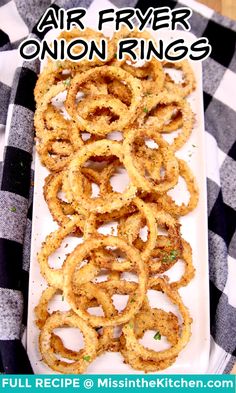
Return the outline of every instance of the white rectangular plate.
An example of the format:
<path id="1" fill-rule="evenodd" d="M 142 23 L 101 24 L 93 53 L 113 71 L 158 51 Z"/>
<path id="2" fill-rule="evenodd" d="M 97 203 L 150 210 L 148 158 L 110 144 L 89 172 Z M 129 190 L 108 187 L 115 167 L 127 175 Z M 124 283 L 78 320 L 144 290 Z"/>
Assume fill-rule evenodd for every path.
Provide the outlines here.
<path id="1" fill-rule="evenodd" d="M 195 124 L 191 137 L 183 148 L 177 152 L 177 156 L 186 160 L 196 177 L 200 191 L 200 197 L 197 209 L 180 220 L 182 226 L 181 230 L 183 238 L 191 244 L 193 251 L 193 262 L 196 269 L 196 275 L 188 286 L 179 290 L 184 302 L 189 308 L 193 319 L 192 330 L 192 336 L 186 348 L 182 351 L 174 364 L 162 373 L 174 373 L 178 374 L 193 373 L 206 373 L 208 365 L 210 339 L 209 324 L 209 300 L 207 222 L 207 205 L 206 182 L 205 163 L 204 130 L 201 63 L 192 63 L 197 82 L 197 88 L 188 99 L 196 118 Z M 35 181 L 32 238 L 29 294 L 27 340 L 27 351 L 35 374 L 53 373 L 41 360 L 41 356 L 38 349 L 38 341 L 39 331 L 35 324 L 34 308 L 38 303 L 42 290 L 47 286 L 41 275 L 37 259 L 37 253 L 40 249 L 42 243 L 47 235 L 58 227 L 53 221 L 43 196 L 43 185 L 48 172 L 40 163 L 38 156 L 36 156 L 35 169 Z M 139 373 L 123 363 L 122 356 L 118 353 L 105 353 L 96 359 L 87 369 L 87 373 L 108 374 L 122 374 Z M 184 32 L 176 32 L 164 31 L 157 33 L 158 37 L 167 40 L 181 36 L 190 42 L 194 39 L 192 34 Z M 54 261 L 60 255 L 70 252 L 78 242 L 77 238 L 66 238 L 62 246 L 54 255 Z M 165 310 L 176 310 L 166 300 L 164 295 L 156 295 L 154 305 Z M 68 347 L 74 348 L 75 341 L 79 344 L 79 337 L 77 332 L 71 332 L 63 337 Z M 167 346 L 163 338 L 160 342 L 154 342 L 153 333 L 146 336 L 145 343 L 149 345 L 158 345 L 158 349 L 163 349 Z M 174 193 L 176 200 L 183 201 L 183 194 L 187 198 L 187 193 L 183 184 L 179 184 Z M 66 305 L 59 294 L 54 303 L 50 305 L 50 310 L 65 309 Z M 177 264 L 171 271 L 170 276 L 172 280 L 179 278 L 183 268 Z M 151 297 L 152 304 L 155 298 Z M 68 248 L 64 248 L 68 242 Z M 123 182 L 121 177 L 119 181 Z"/>

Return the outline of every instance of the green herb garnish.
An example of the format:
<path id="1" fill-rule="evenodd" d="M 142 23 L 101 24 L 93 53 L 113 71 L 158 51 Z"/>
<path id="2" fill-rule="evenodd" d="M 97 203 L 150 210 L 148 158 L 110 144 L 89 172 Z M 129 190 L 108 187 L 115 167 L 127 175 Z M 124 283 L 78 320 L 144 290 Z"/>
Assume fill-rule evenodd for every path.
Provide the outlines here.
<path id="1" fill-rule="evenodd" d="M 12 212 L 16 212 L 16 207 L 11 207 L 10 210 Z"/>
<path id="2" fill-rule="evenodd" d="M 117 53 L 115 53 L 114 56 L 115 59 L 117 59 Z"/>
<path id="3" fill-rule="evenodd" d="M 91 357 L 88 355 L 87 355 L 83 357 L 83 360 L 88 361 L 90 361 Z"/>
<path id="4" fill-rule="evenodd" d="M 169 257 L 171 261 L 175 260 L 176 259 L 178 255 L 178 251 L 177 250 L 173 250 L 170 252 L 170 256 Z"/>
<path id="5" fill-rule="evenodd" d="M 65 80 L 63 82 L 64 85 L 69 86 L 71 81 L 71 78 L 70 77 Z"/>
<path id="6" fill-rule="evenodd" d="M 148 113 L 148 109 L 145 107 L 144 109 L 143 107 L 143 112 Z"/>
<path id="7" fill-rule="evenodd" d="M 164 263 L 168 263 L 169 261 L 169 260 L 168 256 L 164 256 L 162 259 L 163 264 Z"/>
<path id="8" fill-rule="evenodd" d="M 165 253 L 162 258 L 162 262 L 165 263 L 169 263 L 173 261 L 177 258 L 178 254 L 178 251 L 176 250 L 171 250 L 169 254 Z"/>
<path id="9" fill-rule="evenodd" d="M 153 338 L 156 340 L 161 340 L 161 335 L 159 331 L 157 331 Z"/>

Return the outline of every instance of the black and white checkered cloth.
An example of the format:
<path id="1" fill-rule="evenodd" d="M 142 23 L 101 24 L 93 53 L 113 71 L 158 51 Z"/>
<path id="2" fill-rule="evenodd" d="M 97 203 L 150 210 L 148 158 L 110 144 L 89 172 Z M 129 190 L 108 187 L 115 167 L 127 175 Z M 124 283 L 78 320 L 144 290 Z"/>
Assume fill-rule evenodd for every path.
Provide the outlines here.
<path id="1" fill-rule="evenodd" d="M 22 343 L 22 333 L 26 325 L 27 311 L 28 272 L 29 268 L 30 252 L 33 171 L 32 167 L 34 98 L 33 91 L 39 69 L 38 61 L 22 63 L 16 49 L 23 38 L 31 32 L 42 39 L 42 35 L 37 30 L 36 23 L 47 7 L 51 5 L 51 0 L 0 0 L 0 159 L 1 163 L 0 180 L 0 371 L 7 373 L 33 373 Z M 183 0 L 179 2 L 170 0 L 111 0 L 117 7 L 134 6 L 144 11 L 149 7 L 167 6 L 171 7 L 188 6 L 194 10 L 190 21 L 193 33 L 197 36 L 207 36 L 213 48 L 211 55 L 203 64 L 203 77 L 206 139 L 207 151 L 208 220 L 210 280 L 211 348 L 208 373 L 228 373 L 236 360 L 236 293 L 235 288 L 236 266 L 236 103 L 235 95 L 236 87 L 236 22 L 223 17 L 194 0 Z M 52 6 L 57 10 L 60 6 L 65 8 L 90 6 L 92 0 L 59 0 Z"/>

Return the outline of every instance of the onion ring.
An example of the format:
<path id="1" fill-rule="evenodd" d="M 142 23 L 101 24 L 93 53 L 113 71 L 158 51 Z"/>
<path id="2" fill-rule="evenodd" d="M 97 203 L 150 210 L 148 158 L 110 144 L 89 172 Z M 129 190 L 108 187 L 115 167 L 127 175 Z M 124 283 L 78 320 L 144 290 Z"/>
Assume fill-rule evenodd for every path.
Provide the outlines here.
<path id="1" fill-rule="evenodd" d="M 131 129 L 126 135 L 123 143 L 124 151 L 124 163 L 128 173 L 131 179 L 136 186 L 146 191 L 153 192 L 163 192 L 173 187 L 177 184 L 179 171 L 178 168 L 178 163 L 175 157 L 171 148 L 168 148 L 169 145 L 162 139 L 160 135 L 151 130 L 139 129 Z M 162 156 L 165 163 L 165 167 L 166 171 L 165 178 L 161 181 L 153 179 L 149 179 L 144 176 L 138 168 L 137 161 L 136 164 L 132 158 L 132 149 L 134 141 L 139 137 L 147 137 L 151 138 L 160 146 L 158 150 L 159 150 Z"/>
<path id="2" fill-rule="evenodd" d="M 146 281 L 146 273 L 143 262 L 135 248 L 126 244 L 121 238 L 110 236 L 108 237 L 101 237 L 88 239 L 84 243 L 79 245 L 68 257 L 65 262 L 63 270 L 64 274 L 63 292 L 67 301 L 69 302 L 74 312 L 78 314 L 80 317 L 89 322 L 91 326 L 112 326 L 123 323 L 129 320 L 131 316 L 135 314 L 140 309 L 145 295 Z M 136 295 L 137 300 L 134 304 L 129 300 L 127 305 L 120 315 L 109 318 L 91 315 L 76 306 L 75 294 L 73 293 L 72 280 L 76 266 L 82 262 L 90 252 L 99 248 L 108 246 L 117 247 L 126 253 L 127 257 L 133 264 L 139 278 L 139 282 L 137 286 Z M 76 271 L 78 279 L 81 269 Z"/>
<path id="3" fill-rule="evenodd" d="M 68 167 L 67 175 L 66 188 L 65 186 L 66 195 L 69 201 L 75 200 L 75 207 L 77 211 L 82 213 L 91 212 L 103 213 L 117 210 L 132 201 L 135 196 L 137 190 L 134 185 L 129 185 L 127 189 L 123 194 L 115 193 L 110 194 L 94 199 L 86 197 L 82 192 L 81 175 L 80 176 L 82 166 L 92 155 L 116 155 L 122 164 L 124 161 L 121 145 L 117 142 L 105 140 L 101 140 L 88 145 L 80 149 L 80 151 L 75 154 Z"/>
<path id="4" fill-rule="evenodd" d="M 111 66 L 104 66 L 92 69 L 82 74 L 77 74 L 73 79 L 70 85 L 66 101 L 66 108 L 68 112 L 71 116 L 77 123 L 79 127 L 84 127 L 88 132 L 98 134 L 104 135 L 115 130 L 121 130 L 134 120 L 138 109 L 141 104 L 142 96 L 142 87 L 141 82 L 122 69 Z M 99 76 L 108 77 L 117 79 L 126 82 L 132 94 L 131 103 L 128 109 L 127 117 L 122 117 L 117 121 L 113 121 L 111 124 L 107 125 L 105 130 L 88 121 L 84 120 L 81 116 L 78 120 L 75 99 L 80 86 L 86 81 L 95 79 Z"/>
<path id="5" fill-rule="evenodd" d="M 189 340 L 191 336 L 191 326 L 192 320 L 189 314 L 188 310 L 184 305 L 182 301 L 180 296 L 177 291 L 173 291 L 166 281 L 160 278 L 150 279 L 148 287 L 150 289 L 160 290 L 166 293 L 166 294 L 172 302 L 177 305 L 180 313 L 183 319 L 182 330 L 178 342 L 169 349 L 158 352 L 144 347 L 138 342 L 135 336 L 134 329 L 134 320 L 131 320 L 130 323 L 125 324 L 123 328 L 123 332 L 125 340 L 126 349 L 130 351 L 135 351 L 136 355 L 140 357 L 145 360 L 161 361 L 178 355 L 181 350 L 185 347 Z"/>
<path id="6" fill-rule="evenodd" d="M 196 85 L 196 81 L 191 67 L 188 61 L 186 60 L 182 60 L 184 61 L 176 62 L 168 62 L 166 61 L 162 63 L 165 71 L 165 67 L 172 68 L 174 68 L 183 72 L 183 79 L 184 79 L 182 83 L 175 83 L 170 76 L 166 77 L 166 80 L 164 85 L 167 90 L 168 91 L 172 93 L 172 92 L 182 97 L 186 97 L 189 94 L 195 89 Z"/>
<path id="7" fill-rule="evenodd" d="M 50 366 L 53 370 L 58 371 L 64 374 L 74 374 L 83 373 L 96 356 L 98 346 L 98 342 L 97 335 L 96 331 L 88 325 L 79 317 L 77 315 L 70 312 L 64 313 L 59 312 L 55 312 L 47 319 L 40 333 L 39 340 L 40 351 L 44 360 L 46 364 Z M 65 326 L 74 327 L 79 328 L 84 337 L 85 344 L 85 348 L 79 351 L 77 360 L 73 361 L 72 363 L 68 363 L 57 358 L 54 351 L 51 347 L 51 339 L 54 328 L 63 327 Z"/>
<path id="8" fill-rule="evenodd" d="M 194 210 L 198 203 L 199 197 L 199 192 L 197 184 L 195 178 L 186 162 L 184 160 L 178 159 L 179 169 L 179 175 L 185 180 L 190 197 L 188 202 L 186 205 L 182 203 L 181 205 L 177 205 L 174 201 L 172 197 L 171 198 L 168 194 L 156 195 L 153 200 L 155 200 L 160 207 L 167 211 L 171 214 L 175 216 L 183 216 Z"/>

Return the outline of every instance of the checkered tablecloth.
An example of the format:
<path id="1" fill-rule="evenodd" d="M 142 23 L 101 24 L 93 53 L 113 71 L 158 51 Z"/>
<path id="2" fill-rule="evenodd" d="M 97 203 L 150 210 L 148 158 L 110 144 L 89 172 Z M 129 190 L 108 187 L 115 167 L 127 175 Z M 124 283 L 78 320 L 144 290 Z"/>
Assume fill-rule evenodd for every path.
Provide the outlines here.
<path id="1" fill-rule="evenodd" d="M 22 335 L 27 319 L 27 305 L 28 277 L 30 254 L 33 171 L 32 167 L 33 145 L 33 118 L 35 105 L 33 97 L 33 90 L 39 70 L 39 61 L 22 63 L 17 51 L 18 44 L 31 32 L 41 39 L 43 35 L 38 32 L 36 24 L 43 12 L 51 4 L 50 0 L 0 0 L 0 159 L 1 163 L 0 180 L 0 371 L 7 373 L 31 373 L 32 370 L 22 343 Z M 230 371 L 236 359 L 236 292 L 235 288 L 236 274 L 236 103 L 235 95 L 236 87 L 236 23 L 219 15 L 212 10 L 193 0 L 184 0 L 180 2 L 169 0 L 112 0 L 117 7 L 131 6 L 137 7 L 144 11 L 149 7 L 168 6 L 172 8 L 186 5 L 192 8 L 193 14 L 190 20 L 192 31 L 196 36 L 207 36 L 213 48 L 210 57 L 203 63 L 203 77 L 205 120 L 205 134 L 207 150 L 208 224 L 209 247 L 210 287 L 211 348 L 208 373 L 226 373 Z M 52 4 L 56 10 L 61 6 L 65 8 L 90 6 L 91 0 L 59 0 Z"/>

